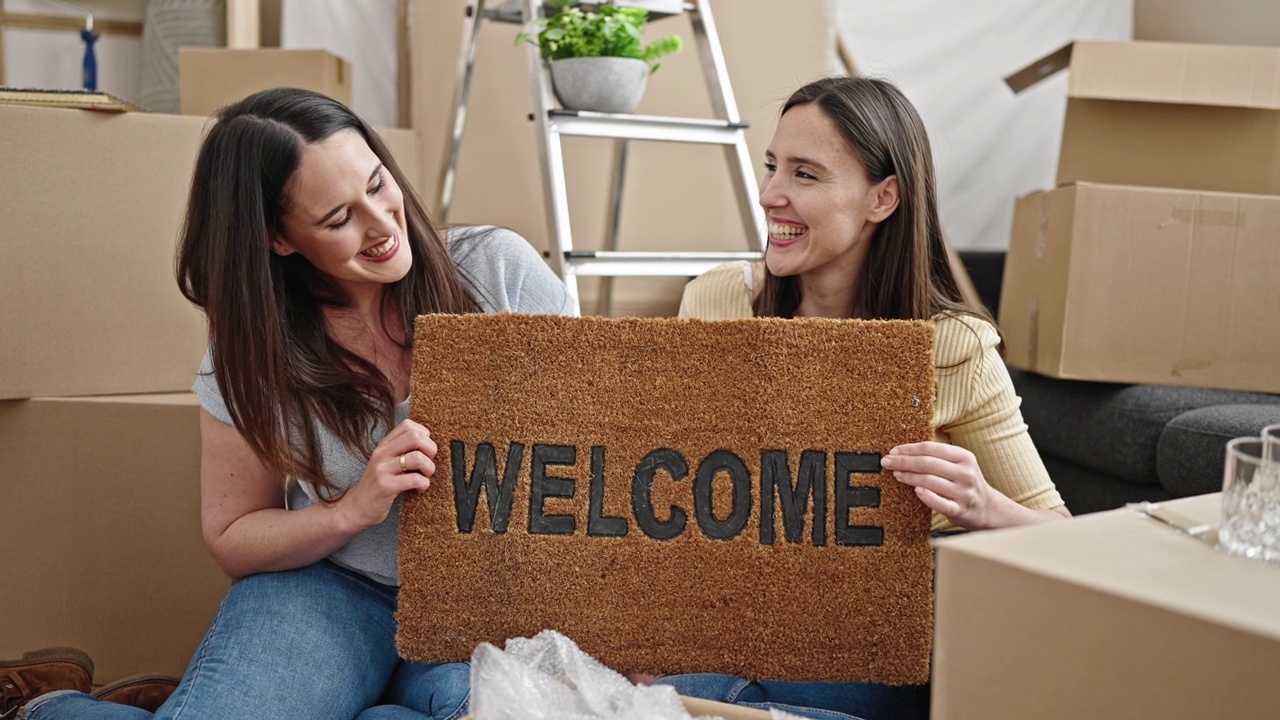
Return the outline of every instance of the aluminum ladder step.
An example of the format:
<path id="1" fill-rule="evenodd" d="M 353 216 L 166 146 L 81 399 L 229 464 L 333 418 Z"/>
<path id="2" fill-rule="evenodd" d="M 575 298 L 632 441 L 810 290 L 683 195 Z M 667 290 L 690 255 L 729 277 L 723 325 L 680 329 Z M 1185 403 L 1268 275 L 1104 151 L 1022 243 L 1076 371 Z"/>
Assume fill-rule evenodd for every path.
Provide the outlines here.
<path id="1" fill-rule="evenodd" d="M 621 277 L 657 276 L 694 277 L 718 265 L 734 261 L 757 261 L 764 255 L 757 251 L 697 252 L 621 251 L 601 251 L 573 250 L 565 253 L 565 263 L 570 272 L 578 276 Z"/>
<path id="2" fill-rule="evenodd" d="M 729 145 L 737 143 L 748 126 L 745 122 L 720 119 L 711 119 L 604 113 L 597 112 L 555 109 L 548 111 L 548 130 L 567 136 Z"/>

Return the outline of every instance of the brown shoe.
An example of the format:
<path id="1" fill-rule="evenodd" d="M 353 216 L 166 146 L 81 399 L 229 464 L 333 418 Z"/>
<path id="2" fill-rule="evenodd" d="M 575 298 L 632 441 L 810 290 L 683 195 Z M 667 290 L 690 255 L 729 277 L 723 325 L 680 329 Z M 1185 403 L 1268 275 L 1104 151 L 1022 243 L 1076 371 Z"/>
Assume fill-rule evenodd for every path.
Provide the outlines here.
<path id="1" fill-rule="evenodd" d="M 6 720 L 15 716 L 20 708 L 35 697 L 57 690 L 75 690 L 88 693 L 91 689 L 93 664 L 87 653 L 73 648 L 52 648 L 25 653 L 19 661 L 0 661 L 0 720 Z"/>
<path id="2" fill-rule="evenodd" d="M 140 708 L 154 712 L 164 703 L 176 688 L 180 678 L 166 675 L 146 674 L 128 677 L 106 685 L 93 692 L 93 695 L 101 700 Z"/>

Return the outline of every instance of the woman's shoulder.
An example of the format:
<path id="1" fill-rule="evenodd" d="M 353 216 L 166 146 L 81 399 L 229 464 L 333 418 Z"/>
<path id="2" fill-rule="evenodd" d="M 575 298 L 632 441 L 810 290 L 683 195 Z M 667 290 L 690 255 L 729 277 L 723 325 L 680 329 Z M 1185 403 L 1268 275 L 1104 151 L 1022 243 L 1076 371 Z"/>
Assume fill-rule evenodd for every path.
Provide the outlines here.
<path id="1" fill-rule="evenodd" d="M 573 300 L 562 281 L 551 270 L 541 255 L 522 235 L 508 228 L 488 225 L 450 227 L 447 232 L 448 251 L 459 271 L 463 281 L 480 309 L 486 312 L 512 311 L 533 314 L 574 314 Z"/>
<path id="2" fill-rule="evenodd" d="M 445 232 L 445 240 L 449 255 L 463 276 L 464 282 L 480 286 L 472 288 L 482 294 L 513 284 L 520 285 L 535 265 L 546 266 L 541 256 L 523 236 L 513 230 L 504 227 L 489 225 L 450 226 Z"/>
<path id="3" fill-rule="evenodd" d="M 443 230 L 448 251 L 456 263 L 464 266 L 473 261 L 482 250 L 480 257 L 491 258 L 495 256 L 522 260 L 530 256 L 536 256 L 536 252 L 525 238 L 515 231 L 505 227 L 489 225 L 466 225 L 464 226 L 453 226 Z"/>
<path id="4" fill-rule="evenodd" d="M 689 282 L 689 288 L 710 288 L 723 286 L 736 287 L 740 286 L 749 291 L 754 283 L 751 263 L 744 261 L 734 261 L 715 266 Z"/>
<path id="5" fill-rule="evenodd" d="M 751 301 L 753 278 L 752 265 L 745 261 L 736 261 L 716 266 L 689 282 L 684 291 L 680 309 L 680 316 L 704 319 L 735 319 L 753 316 Z"/>
<path id="6" fill-rule="evenodd" d="M 992 323 L 978 316 L 958 313 L 946 312 L 934 316 L 933 320 L 935 329 L 935 364 L 939 367 L 948 367 L 961 364 L 999 346 L 1001 339 L 997 330 Z"/>

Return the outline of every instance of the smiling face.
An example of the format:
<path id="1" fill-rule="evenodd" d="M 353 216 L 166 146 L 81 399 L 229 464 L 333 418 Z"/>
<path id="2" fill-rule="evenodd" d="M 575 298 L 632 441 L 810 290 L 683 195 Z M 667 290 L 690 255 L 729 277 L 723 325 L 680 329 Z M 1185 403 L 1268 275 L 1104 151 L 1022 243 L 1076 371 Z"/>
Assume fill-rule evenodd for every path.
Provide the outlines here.
<path id="1" fill-rule="evenodd" d="M 272 237 L 272 250 L 279 255 L 301 254 L 320 272 L 354 299 L 378 295 L 384 285 L 403 279 L 413 264 L 407 237 L 402 190 L 358 131 L 346 128 L 319 142 L 305 146 L 297 169 L 287 185 L 288 208 L 281 220 L 281 230 Z"/>
<path id="2" fill-rule="evenodd" d="M 802 276 L 802 286 L 842 284 L 852 289 L 859 276 L 877 224 L 889 216 L 897 206 L 897 180 L 892 176 L 874 184 L 868 178 L 864 165 L 843 138 L 835 122 L 814 103 L 794 106 L 782 115 L 766 156 L 766 175 L 761 184 L 759 200 L 768 218 L 769 246 L 765 263 L 773 276 Z"/>

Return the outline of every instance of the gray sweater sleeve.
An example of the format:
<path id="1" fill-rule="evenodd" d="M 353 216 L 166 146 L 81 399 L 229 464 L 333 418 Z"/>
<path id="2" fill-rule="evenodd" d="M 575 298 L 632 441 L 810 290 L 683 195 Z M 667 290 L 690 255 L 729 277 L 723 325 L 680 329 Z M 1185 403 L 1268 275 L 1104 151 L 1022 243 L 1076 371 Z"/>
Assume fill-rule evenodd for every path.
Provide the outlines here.
<path id="1" fill-rule="evenodd" d="M 207 349 L 200 366 L 192 390 L 201 405 L 210 415 L 227 424 L 233 424 L 227 408 L 214 374 L 210 351 Z"/>
<path id="2" fill-rule="evenodd" d="M 449 251 L 459 269 L 463 282 L 481 310 L 485 312 L 515 312 L 527 314 L 571 315 L 574 310 L 565 284 L 554 274 L 538 252 L 519 234 L 509 229 L 490 226 L 453 227 L 448 234 Z"/>

